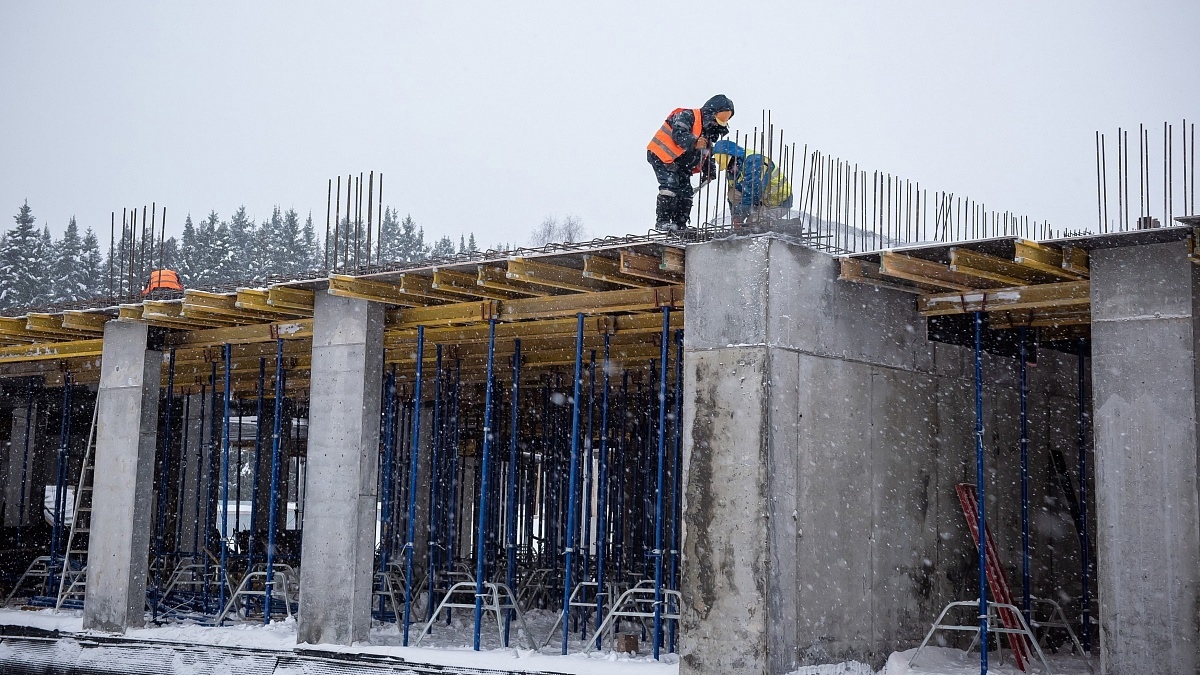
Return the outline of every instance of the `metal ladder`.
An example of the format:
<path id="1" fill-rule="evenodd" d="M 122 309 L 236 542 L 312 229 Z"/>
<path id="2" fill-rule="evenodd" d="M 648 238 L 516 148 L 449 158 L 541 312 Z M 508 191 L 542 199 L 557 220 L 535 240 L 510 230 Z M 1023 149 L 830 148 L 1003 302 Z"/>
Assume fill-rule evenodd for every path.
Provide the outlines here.
<path id="1" fill-rule="evenodd" d="M 98 404 L 94 413 L 76 490 L 72 522 L 63 559 L 55 612 L 59 611 L 68 599 L 74 598 L 81 603 L 86 589 L 86 573 L 92 504 L 94 464 L 94 450 L 98 411 Z"/>

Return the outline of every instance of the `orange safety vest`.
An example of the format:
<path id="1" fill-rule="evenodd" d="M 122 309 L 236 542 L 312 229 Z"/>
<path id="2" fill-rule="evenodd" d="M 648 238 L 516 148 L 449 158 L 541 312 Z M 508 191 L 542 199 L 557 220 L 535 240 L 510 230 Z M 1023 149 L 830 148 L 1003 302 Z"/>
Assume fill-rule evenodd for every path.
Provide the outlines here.
<path id="1" fill-rule="evenodd" d="M 689 150 L 679 146 L 672 137 L 672 128 L 669 122 L 669 118 L 686 109 L 676 108 L 670 115 L 653 137 L 646 148 L 665 163 L 669 164 Z M 702 109 L 692 109 L 694 116 L 694 120 L 691 133 L 698 138 L 702 135 Z"/>

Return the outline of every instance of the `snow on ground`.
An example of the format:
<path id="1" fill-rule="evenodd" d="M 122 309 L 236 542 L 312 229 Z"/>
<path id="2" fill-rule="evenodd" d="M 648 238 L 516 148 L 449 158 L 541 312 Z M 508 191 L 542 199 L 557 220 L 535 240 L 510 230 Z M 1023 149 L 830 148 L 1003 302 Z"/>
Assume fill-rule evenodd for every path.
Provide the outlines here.
<path id="1" fill-rule="evenodd" d="M 331 645 L 298 645 L 306 650 L 383 655 L 424 664 L 536 673 L 548 671 L 573 675 L 677 675 L 679 657 L 665 652 L 659 662 L 654 661 L 644 642 L 637 656 L 600 651 L 583 654 L 583 644 L 576 631 L 570 638 L 568 656 L 560 655 L 561 633 L 558 628 L 546 647 L 537 652 L 528 648 L 517 622 L 512 623 L 511 643 L 521 647 L 503 649 L 495 622 L 485 620 L 481 629 L 482 650 L 473 651 L 473 620 L 469 610 L 455 613 L 449 626 L 440 620 L 421 646 L 403 647 L 401 629 L 394 623 L 372 622 L 370 644 L 361 643 L 350 647 Z M 195 644 L 286 651 L 296 649 L 296 624 L 291 618 L 265 626 L 259 622 L 232 622 L 220 628 L 185 622 L 129 630 L 125 638 L 147 642 Z M 972 675 L 979 672 L 979 653 L 968 654 L 956 649 L 926 646 L 912 667 L 907 664 L 915 649 L 893 653 L 882 670 L 876 673 L 868 665 L 856 662 L 802 667 L 789 675 Z M 70 633 L 83 633 L 80 612 L 53 613 L 51 609 L 28 611 L 0 609 L 0 625 L 18 625 Z M 546 639 L 558 614 L 536 609 L 525 616 L 532 636 L 539 648 Z M 1084 675 L 1090 672 L 1086 660 L 1070 655 L 1047 655 L 1055 675 Z M 1008 651 L 1003 665 L 993 652 L 988 671 L 1000 675 L 1019 675 Z M 414 645 L 424 624 L 415 622 L 410 630 L 410 645 Z"/>

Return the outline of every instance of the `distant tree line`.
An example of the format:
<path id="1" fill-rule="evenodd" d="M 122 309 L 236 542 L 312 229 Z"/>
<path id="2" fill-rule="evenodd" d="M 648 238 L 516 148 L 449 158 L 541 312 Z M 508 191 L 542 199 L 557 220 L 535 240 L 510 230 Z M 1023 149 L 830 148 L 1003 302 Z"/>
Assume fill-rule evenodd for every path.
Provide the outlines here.
<path id="1" fill-rule="evenodd" d="M 275 208 L 270 217 L 256 224 L 242 206 L 226 222 L 214 211 L 197 224 L 188 214 L 181 236 L 152 244 L 156 250 L 147 253 L 146 273 L 160 267 L 179 271 L 185 287 L 207 287 L 284 276 L 303 278 L 326 268 L 325 228 L 315 229 L 311 213 L 302 221 L 296 210 Z M 54 240 L 47 226 L 37 229 L 31 207 L 25 202 L 14 217 L 15 226 L 0 233 L 0 312 L 61 305 L 108 297 L 114 282 L 110 270 L 121 269 L 120 261 L 129 260 L 136 243 L 120 235 L 107 252 L 101 249 L 96 233 L 88 226 L 81 235 L 73 216 L 60 239 Z M 362 260 L 380 261 L 385 264 L 408 263 L 479 251 L 474 233 L 461 236 L 457 245 L 447 235 L 427 244 L 424 230 L 408 214 L 401 219 L 395 209 L 385 209 L 378 236 L 370 251 L 359 251 Z M 340 259 L 352 242 L 347 239 L 351 227 L 343 220 L 338 250 Z M 510 250 L 510 245 L 496 244 L 494 250 Z M 137 288 L 147 283 L 144 277 L 135 281 Z"/>

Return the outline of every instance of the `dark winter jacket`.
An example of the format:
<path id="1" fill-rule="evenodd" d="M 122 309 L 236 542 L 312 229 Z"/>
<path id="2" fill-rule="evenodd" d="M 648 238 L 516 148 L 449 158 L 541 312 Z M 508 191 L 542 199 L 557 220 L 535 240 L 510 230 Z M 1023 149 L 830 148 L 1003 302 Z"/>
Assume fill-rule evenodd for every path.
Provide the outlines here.
<path id="1" fill-rule="evenodd" d="M 708 141 L 708 147 L 702 150 L 694 148 L 697 138 L 692 134 L 695 118 L 694 109 L 681 109 L 668 117 L 667 122 L 672 130 L 672 139 L 681 147 L 687 150 L 669 165 L 674 171 L 691 175 L 699 165 L 702 177 L 712 179 L 716 174 L 716 168 L 711 156 L 712 145 L 728 133 L 728 128 L 717 123 L 715 117 L 716 113 L 725 110 L 733 111 L 733 102 L 723 95 L 718 95 L 709 99 L 701 109 L 702 119 L 702 134 Z M 649 162 L 663 164 L 659 158 L 647 152 Z"/>

